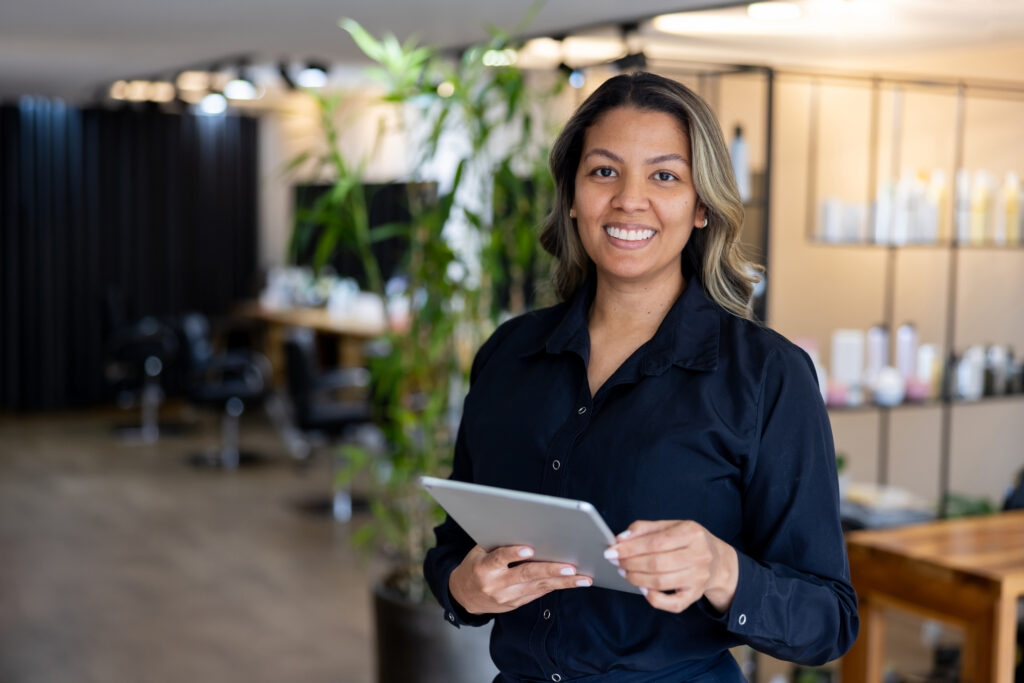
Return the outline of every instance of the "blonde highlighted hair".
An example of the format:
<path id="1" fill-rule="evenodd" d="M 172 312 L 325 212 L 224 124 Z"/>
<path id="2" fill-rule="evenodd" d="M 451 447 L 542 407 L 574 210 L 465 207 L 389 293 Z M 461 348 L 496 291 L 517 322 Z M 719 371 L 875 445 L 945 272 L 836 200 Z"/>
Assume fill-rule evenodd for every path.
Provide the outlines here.
<path id="1" fill-rule="evenodd" d="M 702 98 L 685 86 L 668 78 L 644 72 L 615 76 L 601 85 L 572 115 L 553 145 L 549 161 L 556 188 L 554 206 L 545 223 L 540 239 L 542 245 L 556 260 L 553 278 L 555 292 L 562 301 L 571 298 L 592 272 L 593 265 L 583 248 L 574 222 L 569 213 L 574 201 L 575 180 L 586 130 L 608 111 L 620 107 L 633 107 L 641 110 L 663 112 L 674 116 L 687 132 L 691 147 L 691 172 L 698 199 L 706 207 L 707 227 L 693 231 L 683 253 L 683 270 L 698 277 L 709 297 L 725 310 L 742 318 L 751 319 L 750 302 L 754 285 L 763 269 L 743 257 L 738 242 L 744 211 L 734 178 L 730 157 L 717 118 Z"/>

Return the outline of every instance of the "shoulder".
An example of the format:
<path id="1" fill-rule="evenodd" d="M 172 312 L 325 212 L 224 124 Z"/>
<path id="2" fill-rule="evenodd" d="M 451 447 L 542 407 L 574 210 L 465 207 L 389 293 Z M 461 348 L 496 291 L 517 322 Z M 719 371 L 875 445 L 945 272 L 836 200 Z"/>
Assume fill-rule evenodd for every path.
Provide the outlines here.
<path id="1" fill-rule="evenodd" d="M 488 363 L 497 358 L 518 357 L 541 349 L 554 329 L 564 316 L 569 303 L 564 302 L 551 307 L 528 312 L 512 318 L 502 323 L 480 347 L 474 360 L 470 379 L 475 379 L 479 373 Z"/>
<path id="2" fill-rule="evenodd" d="M 720 311 L 721 320 L 720 355 L 738 364 L 762 384 L 773 377 L 783 376 L 809 378 L 817 382 L 813 362 L 805 351 L 781 334 L 766 326 L 753 321 L 740 318 L 725 311 Z"/>

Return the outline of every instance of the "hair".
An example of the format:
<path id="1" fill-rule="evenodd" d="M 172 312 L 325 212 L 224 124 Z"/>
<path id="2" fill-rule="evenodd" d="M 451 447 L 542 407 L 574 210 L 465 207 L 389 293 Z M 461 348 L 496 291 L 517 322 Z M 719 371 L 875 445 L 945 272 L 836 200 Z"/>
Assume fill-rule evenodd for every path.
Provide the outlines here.
<path id="1" fill-rule="evenodd" d="M 555 183 L 554 207 L 545 222 L 540 238 L 541 245 L 556 258 L 552 284 L 559 299 L 566 300 L 572 297 L 593 271 L 593 263 L 584 250 L 574 220 L 568 215 L 574 201 L 575 180 L 582 152 L 585 132 L 610 110 L 625 107 L 670 114 L 677 119 L 689 136 L 691 148 L 691 172 L 698 200 L 706 207 L 707 227 L 693 230 L 682 255 L 684 272 L 698 277 L 711 299 L 725 310 L 742 318 L 751 319 L 750 302 L 754 284 L 764 269 L 744 258 L 738 240 L 744 212 L 726 145 L 717 119 L 705 101 L 687 87 L 671 79 L 645 72 L 614 76 L 602 84 L 573 114 L 554 143 L 549 158 L 550 169 Z"/>

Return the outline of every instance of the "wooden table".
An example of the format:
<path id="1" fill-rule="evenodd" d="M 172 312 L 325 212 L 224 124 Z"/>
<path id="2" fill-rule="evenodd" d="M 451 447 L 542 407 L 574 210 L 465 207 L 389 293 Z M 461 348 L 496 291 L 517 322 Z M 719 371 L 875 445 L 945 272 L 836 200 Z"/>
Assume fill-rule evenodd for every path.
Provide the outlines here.
<path id="1" fill-rule="evenodd" d="M 284 385 L 284 339 L 286 330 L 290 327 L 307 327 L 322 335 L 331 337 L 336 345 L 336 360 L 339 367 L 361 366 L 364 362 L 363 342 L 386 333 L 385 325 L 349 318 L 341 318 L 330 315 L 325 308 L 298 307 L 283 309 L 271 309 L 260 306 L 258 302 L 247 302 L 235 309 L 234 314 L 238 317 L 262 321 L 268 325 L 267 346 L 264 350 L 274 368 L 275 384 L 280 387 Z"/>
<path id="2" fill-rule="evenodd" d="M 883 671 L 884 610 L 893 607 L 949 622 L 963 628 L 965 636 L 960 680 L 964 683 L 1012 683 L 1015 658 L 1018 598 L 1024 596 L 1024 510 L 988 516 L 937 522 L 896 529 L 854 532 L 846 535 L 852 582 L 858 594 L 861 632 L 852 650 L 842 660 L 843 683 L 880 683 Z"/>

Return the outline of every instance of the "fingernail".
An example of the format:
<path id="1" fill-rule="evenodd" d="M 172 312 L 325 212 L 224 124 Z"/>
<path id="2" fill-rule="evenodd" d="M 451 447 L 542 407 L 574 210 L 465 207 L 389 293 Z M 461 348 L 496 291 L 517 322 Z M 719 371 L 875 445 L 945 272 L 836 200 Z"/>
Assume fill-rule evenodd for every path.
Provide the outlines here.
<path id="1" fill-rule="evenodd" d="M 629 538 L 632 534 L 633 533 L 629 530 L 625 530 L 616 536 L 617 539 L 622 540 Z"/>
<path id="2" fill-rule="evenodd" d="M 619 576 L 625 577 L 627 572 L 623 569 L 622 568 L 618 569 Z"/>
<path id="3" fill-rule="evenodd" d="M 576 573 L 575 569 L 570 567 L 566 567 L 561 569 L 560 573 L 564 576 L 570 576 Z"/>
<path id="4" fill-rule="evenodd" d="M 618 567 L 620 563 L 618 559 L 613 558 L 608 561 L 614 566 Z"/>
<path id="5" fill-rule="evenodd" d="M 522 548 L 518 551 L 518 555 L 525 558 L 533 555 L 533 550 L 529 548 Z"/>
<path id="6" fill-rule="evenodd" d="M 604 551 L 604 557 L 610 560 L 617 559 L 619 555 L 616 549 L 609 548 Z"/>
<path id="7" fill-rule="evenodd" d="M 581 578 L 583 579 L 578 579 L 576 582 L 576 586 L 579 587 L 587 587 L 591 585 L 591 581 L 589 579 Z"/>
<path id="8" fill-rule="evenodd" d="M 642 594 L 642 595 L 647 596 L 648 594 L 648 589 L 643 587 L 640 587 L 639 589 Z"/>

